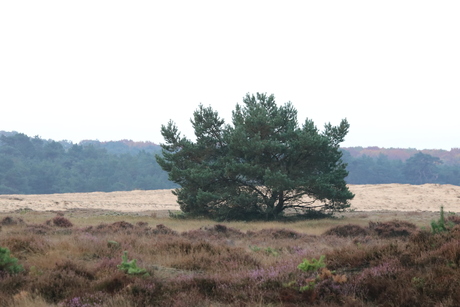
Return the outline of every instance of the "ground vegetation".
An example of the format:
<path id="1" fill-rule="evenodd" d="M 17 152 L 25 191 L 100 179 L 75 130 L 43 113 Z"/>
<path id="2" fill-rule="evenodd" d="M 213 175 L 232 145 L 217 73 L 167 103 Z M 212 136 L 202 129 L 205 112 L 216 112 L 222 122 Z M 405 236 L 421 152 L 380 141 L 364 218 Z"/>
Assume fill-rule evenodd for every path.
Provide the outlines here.
<path id="1" fill-rule="evenodd" d="M 62 224 L 47 224 L 57 213 L 28 211 L 1 213 L 0 245 L 5 252 L 3 258 L 9 263 L 0 267 L 0 306 L 30 307 L 34 306 L 130 306 L 370 306 L 457 306 L 459 301 L 460 229 L 457 223 L 460 219 L 456 214 L 448 213 L 424 216 L 420 213 L 377 212 L 373 213 L 347 212 L 344 216 L 331 219 L 290 223 L 272 222 L 239 222 L 219 223 L 208 220 L 179 220 L 169 218 L 167 214 L 135 214 L 109 215 L 101 211 L 72 211 L 58 214 Z M 443 231 L 430 228 L 430 219 L 439 225 L 441 217 L 446 219 Z"/>

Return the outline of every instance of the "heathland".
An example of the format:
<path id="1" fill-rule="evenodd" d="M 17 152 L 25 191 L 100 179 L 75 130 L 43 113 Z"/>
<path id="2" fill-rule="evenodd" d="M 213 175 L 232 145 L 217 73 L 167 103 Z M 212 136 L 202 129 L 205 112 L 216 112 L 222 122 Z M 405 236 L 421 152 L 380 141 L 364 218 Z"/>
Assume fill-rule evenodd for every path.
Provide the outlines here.
<path id="1" fill-rule="evenodd" d="M 175 213 L 178 208 L 169 190 L 98 193 L 38 195 L 2 195 L 0 199 L 0 248 L 0 306 L 307 306 L 456 306 L 460 298 L 458 290 L 460 281 L 460 215 L 460 187 L 448 185 L 369 185 L 349 187 L 356 195 L 349 211 L 338 213 L 327 219 L 268 222 L 219 222 L 203 219 L 183 220 Z"/>

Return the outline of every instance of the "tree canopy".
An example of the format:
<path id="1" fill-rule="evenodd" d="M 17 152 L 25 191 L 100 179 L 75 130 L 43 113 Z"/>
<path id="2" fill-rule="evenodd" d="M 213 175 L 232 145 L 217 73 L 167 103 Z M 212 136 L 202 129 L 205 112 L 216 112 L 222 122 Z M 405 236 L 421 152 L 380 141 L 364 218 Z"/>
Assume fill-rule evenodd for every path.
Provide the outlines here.
<path id="1" fill-rule="evenodd" d="M 408 178 L 416 184 L 430 183 L 435 182 L 438 177 L 437 165 L 442 164 L 442 161 L 438 157 L 434 157 L 428 154 L 426 154 L 419 152 L 408 159 L 403 170 L 407 178 Z"/>
<path id="2" fill-rule="evenodd" d="M 21 133 L 0 136 L 0 194 L 36 194 L 85 192 L 102 191 L 106 192 L 115 191 L 124 191 L 138 189 L 162 189 L 176 187 L 173 183 L 167 180 L 167 175 L 156 162 L 154 153 L 141 150 L 136 153 L 111 154 L 107 150 L 96 143 L 92 143 L 85 145 L 80 145 L 64 142 L 47 141 L 38 137 L 31 138 Z"/>
<path id="3" fill-rule="evenodd" d="M 251 219 L 256 218 L 277 219 L 289 208 L 300 214 L 315 209 L 330 212 L 339 211 L 349 207 L 349 201 L 354 195 L 349 191 L 344 179 L 347 175 L 346 166 L 341 159 L 342 153 L 338 147 L 348 132 L 349 125 L 345 118 L 337 127 L 327 123 L 322 132 L 317 129 L 312 120 L 306 119 L 301 127 L 298 123 L 296 110 L 290 102 L 278 107 L 274 96 L 258 93 L 254 95 L 247 94 L 243 99 L 243 105 L 237 104 L 232 116 L 232 125 L 226 124 L 212 108 L 201 105 L 193 114 L 192 123 L 196 138 L 194 142 L 181 135 L 175 123 L 171 120 L 160 130 L 166 142 L 162 145 L 162 155 L 157 155 L 157 160 L 161 167 L 169 173 L 169 179 L 181 186 L 173 191 L 183 212 L 193 215 L 202 215 L 219 219 Z"/>

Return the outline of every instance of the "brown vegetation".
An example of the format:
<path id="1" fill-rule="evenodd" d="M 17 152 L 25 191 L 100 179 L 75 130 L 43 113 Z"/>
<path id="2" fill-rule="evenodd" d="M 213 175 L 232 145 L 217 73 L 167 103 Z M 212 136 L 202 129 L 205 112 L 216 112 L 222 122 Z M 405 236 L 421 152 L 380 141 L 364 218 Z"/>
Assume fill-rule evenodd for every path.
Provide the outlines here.
<path id="1" fill-rule="evenodd" d="M 427 231 L 408 221 L 393 219 L 372 220 L 372 214 L 362 215 L 362 219 L 348 218 L 286 224 L 278 223 L 226 223 L 216 224 L 206 220 L 176 221 L 166 217 L 158 218 L 119 216 L 112 217 L 100 216 L 98 222 L 88 226 L 86 221 L 90 216 L 65 215 L 52 218 L 28 212 L 9 214 L 0 236 L 0 246 L 8 248 L 26 270 L 14 275 L 0 271 L 0 306 L 198 306 L 450 306 L 456 306 L 460 298 L 458 290 L 460 282 L 460 226 L 451 226 L 449 231 L 433 234 L 426 223 Z M 130 261 L 136 259 L 135 266 L 144 270 L 146 274 L 130 274 L 118 269 L 125 250 Z M 446 221 L 456 225 L 460 218 L 450 214 Z M 304 270 L 297 268 L 302 262 L 311 263 L 311 268 Z M 321 232 L 314 231 L 314 227 L 321 227 Z M 320 259 L 325 255 L 323 267 Z M 196 228 L 186 228 L 185 223 Z M 12 223 L 8 220 L 23 221 Z"/>

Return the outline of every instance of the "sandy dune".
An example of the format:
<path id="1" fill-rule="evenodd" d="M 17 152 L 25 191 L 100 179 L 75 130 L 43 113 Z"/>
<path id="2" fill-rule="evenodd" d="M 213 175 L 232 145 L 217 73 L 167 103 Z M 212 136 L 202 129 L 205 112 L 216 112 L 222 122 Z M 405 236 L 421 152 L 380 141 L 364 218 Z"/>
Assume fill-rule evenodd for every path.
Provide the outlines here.
<path id="1" fill-rule="evenodd" d="M 115 192 L 105 193 L 101 192 L 36 195 L 0 195 L 0 211 L 5 212 L 13 211 L 23 208 L 28 208 L 38 211 L 80 209 L 100 209 L 129 212 L 159 210 L 179 210 L 175 196 L 168 190 L 159 190 L 143 191 L 137 190 L 128 192 Z M 351 201 L 352 209 L 359 211 L 377 211 L 381 210 L 400 211 L 439 211 L 440 206 L 444 206 L 445 211 L 460 212 L 460 186 L 431 184 L 419 185 L 387 184 L 385 185 L 350 185 L 350 190 L 357 196 Z"/>

